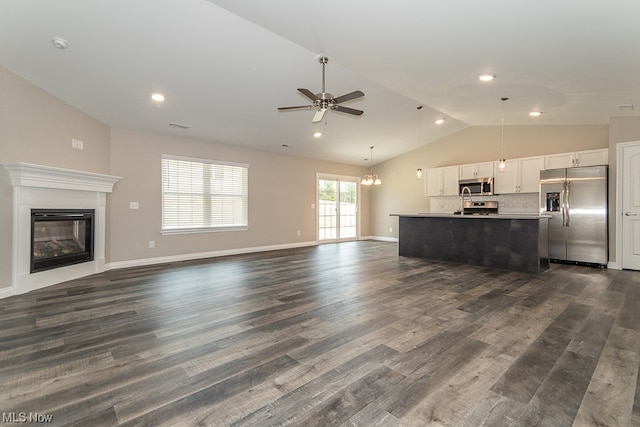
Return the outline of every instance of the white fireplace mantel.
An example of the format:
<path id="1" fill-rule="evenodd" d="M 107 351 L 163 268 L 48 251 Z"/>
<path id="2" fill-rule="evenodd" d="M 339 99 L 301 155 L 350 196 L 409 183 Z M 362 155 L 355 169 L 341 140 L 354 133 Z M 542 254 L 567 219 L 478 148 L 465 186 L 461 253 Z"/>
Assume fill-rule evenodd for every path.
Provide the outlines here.
<path id="1" fill-rule="evenodd" d="M 122 178 L 114 176 L 19 162 L 1 164 L 9 173 L 13 190 L 12 269 L 11 294 L 19 294 L 103 271 L 105 267 L 106 194 L 112 192 L 114 185 Z M 31 238 L 31 208 L 52 208 L 93 209 L 95 213 L 94 260 L 82 263 L 30 274 Z"/>
<path id="2" fill-rule="evenodd" d="M 111 193 L 113 189 L 114 184 L 121 179 L 120 177 L 81 171 L 17 162 L 19 163 L 1 163 L 5 168 L 9 172 L 12 186 L 49 188 L 84 191 Z"/>

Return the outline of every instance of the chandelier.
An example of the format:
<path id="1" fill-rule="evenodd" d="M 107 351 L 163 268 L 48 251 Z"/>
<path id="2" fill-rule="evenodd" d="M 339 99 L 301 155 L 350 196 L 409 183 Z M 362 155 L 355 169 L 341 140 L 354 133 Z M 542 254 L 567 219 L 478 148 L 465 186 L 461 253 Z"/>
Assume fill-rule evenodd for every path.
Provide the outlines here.
<path id="1" fill-rule="evenodd" d="M 373 162 L 373 150 L 374 146 L 370 146 L 370 162 L 371 164 L 370 169 L 370 173 L 365 175 L 362 179 L 361 181 L 361 185 L 368 185 L 366 186 L 375 185 L 379 185 L 382 183 L 381 180 L 377 174 L 373 174 L 372 168 Z"/>

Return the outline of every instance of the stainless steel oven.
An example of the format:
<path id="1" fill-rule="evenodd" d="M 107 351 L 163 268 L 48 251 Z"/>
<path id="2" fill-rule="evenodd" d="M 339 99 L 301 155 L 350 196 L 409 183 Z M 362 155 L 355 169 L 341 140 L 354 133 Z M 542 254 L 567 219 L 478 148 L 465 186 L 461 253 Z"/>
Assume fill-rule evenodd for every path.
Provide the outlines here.
<path id="1" fill-rule="evenodd" d="M 463 190 L 468 191 L 464 188 L 468 188 L 469 193 L 472 195 L 493 195 L 493 186 L 494 180 L 491 176 L 491 178 L 483 178 L 463 180 L 459 180 L 459 194 L 462 195 Z"/>

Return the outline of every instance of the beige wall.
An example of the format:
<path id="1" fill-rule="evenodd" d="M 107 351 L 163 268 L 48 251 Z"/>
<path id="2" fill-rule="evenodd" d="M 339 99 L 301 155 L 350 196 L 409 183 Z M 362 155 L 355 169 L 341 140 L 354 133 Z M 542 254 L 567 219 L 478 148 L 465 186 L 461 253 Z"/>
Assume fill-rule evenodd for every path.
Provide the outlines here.
<path id="1" fill-rule="evenodd" d="M 429 211 L 429 200 L 424 194 L 424 177 L 421 181 L 415 177 L 418 166 L 423 169 L 444 166 L 498 160 L 501 151 L 500 142 L 501 130 L 500 126 L 483 126 L 469 128 L 378 165 L 373 170 L 383 178 L 383 185 L 372 192 L 371 209 L 372 236 L 397 238 L 398 217 L 390 217 L 390 213 Z M 609 131 L 607 125 L 561 126 L 531 125 L 533 126 L 506 126 L 504 134 L 504 154 L 506 158 L 516 158 L 539 155 L 609 147 Z"/>
<path id="2" fill-rule="evenodd" d="M 183 138 L 162 136 L 111 128 L 5 69 L 0 67 L 0 162 L 25 162 L 123 176 L 108 200 L 107 237 L 107 262 L 120 262 L 221 250 L 302 243 L 315 240 L 315 186 L 316 173 L 359 176 L 367 172 L 367 168 L 319 161 Z M 162 236 L 160 232 L 160 157 L 162 153 L 246 163 L 250 164 L 250 230 L 246 231 Z M 363 189 L 361 211 L 363 236 L 397 237 L 397 218 L 389 217 L 390 213 L 428 210 L 428 200 L 424 195 L 424 181 L 416 178 L 415 169 L 495 160 L 500 154 L 500 127 L 470 127 L 470 128 L 375 166 L 374 171 L 382 176 L 383 186 Z M 579 126 L 506 126 L 504 156 L 511 158 L 588 149 L 610 147 L 611 207 L 615 210 L 616 143 L 640 139 L 640 118 L 611 118 L 611 125 Z M 11 216 L 12 192 L 7 172 L 0 167 L 0 290 L 10 286 L 11 256 Z M 72 139 L 84 140 L 83 151 L 70 148 Z M 138 201 L 141 209 L 129 210 L 129 201 Z M 155 250 L 147 247 L 150 240 L 157 242 Z M 616 230 L 614 214 L 610 230 Z"/>
<path id="3" fill-rule="evenodd" d="M 366 172 L 366 168 L 269 153 L 204 141 L 148 134 L 120 129 L 112 129 L 111 152 L 112 174 L 123 177 L 110 197 L 109 203 L 111 222 L 111 262 L 120 262 L 233 249 L 292 244 L 315 241 L 316 211 L 310 206 L 316 203 L 316 173 L 324 173 L 359 177 Z M 160 160 L 162 154 L 168 154 L 249 164 L 249 230 L 245 231 L 168 235 L 161 235 L 161 191 Z M 368 190 L 364 189 L 362 200 L 362 236 L 369 234 L 368 200 Z M 139 210 L 128 209 L 131 201 L 139 202 Z M 150 240 L 155 241 L 155 248 L 149 249 Z M 301 230 L 301 235 L 297 237 L 297 230 Z"/>
<path id="4" fill-rule="evenodd" d="M 109 127 L 30 83 L 0 66 L 0 162 L 22 162 L 101 173 L 110 173 L 109 143 L 110 133 Z M 0 290 L 10 286 L 11 275 L 12 215 L 12 191 L 7 171 L 0 166 Z M 80 151 L 71 147 L 71 139 L 84 140 L 84 150 Z"/>

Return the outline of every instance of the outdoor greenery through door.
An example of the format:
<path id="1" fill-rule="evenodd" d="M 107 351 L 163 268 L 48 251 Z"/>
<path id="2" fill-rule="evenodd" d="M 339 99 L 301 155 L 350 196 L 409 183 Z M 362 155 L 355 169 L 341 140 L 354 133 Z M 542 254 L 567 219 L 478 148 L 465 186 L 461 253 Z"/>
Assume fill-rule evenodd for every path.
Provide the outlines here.
<path id="1" fill-rule="evenodd" d="M 358 235 L 358 216 L 357 212 L 358 200 L 358 196 L 357 192 L 358 184 L 357 178 L 350 179 L 348 178 L 336 178 L 320 177 L 318 180 L 318 240 L 321 241 L 334 240 L 332 241 L 343 240 L 356 239 Z"/>

